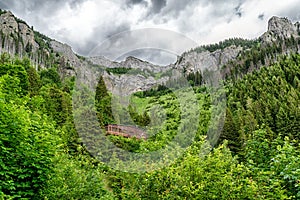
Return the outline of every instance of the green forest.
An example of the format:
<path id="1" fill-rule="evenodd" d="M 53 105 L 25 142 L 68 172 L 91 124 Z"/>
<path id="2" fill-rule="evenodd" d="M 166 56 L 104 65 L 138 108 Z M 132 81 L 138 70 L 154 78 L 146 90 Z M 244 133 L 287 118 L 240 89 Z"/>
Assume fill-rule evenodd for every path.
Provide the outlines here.
<path id="1" fill-rule="evenodd" d="M 207 139 L 206 135 L 210 125 L 212 112 L 217 108 L 212 104 L 210 88 L 206 87 L 201 74 L 188 75 L 200 111 L 198 123 L 190 127 L 197 127 L 193 141 L 177 159 L 159 169 L 142 173 L 126 172 L 109 167 L 88 151 L 77 132 L 74 123 L 72 99 L 75 77 L 61 79 L 58 72 L 58 67 L 36 70 L 27 59 L 13 58 L 7 54 L 2 54 L 0 60 L 0 199 L 88 199 L 207 199 L 300 199 L 300 74 L 300 55 L 282 56 L 279 61 L 248 74 L 239 79 L 227 79 L 224 83 L 227 102 L 225 122 L 219 139 L 213 149 L 206 145 Z M 176 137 L 177 131 L 185 119 L 181 114 L 180 103 L 177 99 L 178 93 L 185 102 L 191 98 L 184 90 L 172 91 L 162 85 L 154 89 L 132 95 L 128 108 L 121 108 L 129 113 L 133 123 L 145 128 L 150 126 L 149 139 L 141 140 L 116 136 L 105 136 L 117 146 L 127 151 L 137 153 L 151 152 L 163 148 Z M 121 123 L 112 114 L 112 98 L 105 85 L 103 78 L 100 76 L 94 97 L 100 128 L 111 123 Z M 156 116 L 164 116 L 165 122 L 155 122 L 150 109 L 157 106 Z M 131 167 L 140 168 L 139 163 L 132 163 Z M 116 72 L 122 74 L 126 68 Z M 186 132 L 192 131 L 187 128 Z"/>

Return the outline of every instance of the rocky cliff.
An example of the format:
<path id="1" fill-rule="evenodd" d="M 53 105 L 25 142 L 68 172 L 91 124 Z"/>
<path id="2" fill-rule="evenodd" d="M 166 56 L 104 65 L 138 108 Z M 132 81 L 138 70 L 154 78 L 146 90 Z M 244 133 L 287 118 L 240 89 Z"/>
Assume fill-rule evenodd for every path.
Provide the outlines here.
<path id="1" fill-rule="evenodd" d="M 286 39 L 293 37 L 298 39 L 300 31 L 299 28 L 299 22 L 298 22 L 294 24 L 288 19 L 286 18 L 281 18 L 274 16 L 269 20 L 268 27 L 268 31 L 261 36 L 260 38 L 263 42 L 267 43 L 274 42 L 278 41 L 279 38 L 283 40 Z"/>
<path id="2" fill-rule="evenodd" d="M 1 35 L 0 40 L 1 44 L 0 49 L 1 52 L 6 52 L 13 55 L 16 54 L 20 55 L 21 57 L 30 53 L 31 53 L 30 56 L 31 60 L 38 64 L 39 64 L 39 58 L 38 51 L 40 47 L 38 43 L 37 43 L 35 39 L 33 30 L 24 22 L 18 19 L 10 12 L 3 12 L 0 17 L 0 25 Z M 48 51 L 46 54 L 49 53 Z"/>

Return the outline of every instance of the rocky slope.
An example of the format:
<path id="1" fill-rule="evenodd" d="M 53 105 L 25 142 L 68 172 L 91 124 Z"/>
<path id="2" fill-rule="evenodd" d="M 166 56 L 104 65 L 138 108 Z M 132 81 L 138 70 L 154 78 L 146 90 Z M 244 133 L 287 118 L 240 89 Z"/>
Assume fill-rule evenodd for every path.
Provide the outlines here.
<path id="1" fill-rule="evenodd" d="M 71 47 L 49 38 L 35 31 L 24 22 L 14 16 L 11 12 L 1 11 L 0 20 L 0 30 L 1 35 L 0 40 L 0 53 L 6 52 L 12 55 L 18 55 L 21 57 L 28 57 L 37 68 L 57 67 L 62 78 L 69 76 L 77 76 L 78 80 L 91 87 L 95 86 L 100 75 L 102 74 L 109 90 L 117 94 L 130 94 L 137 91 L 146 90 L 156 85 L 165 83 L 171 78 L 176 78 L 175 73 L 171 70 L 178 70 L 186 74 L 192 73 L 198 71 L 202 72 L 206 69 L 211 70 L 220 70 L 222 66 L 223 75 L 233 73 L 233 70 L 238 70 L 245 73 L 261 66 L 265 64 L 269 64 L 272 60 L 276 59 L 276 55 L 285 54 L 292 52 L 299 52 L 300 48 L 299 43 L 300 23 L 293 24 L 292 22 L 285 18 L 274 17 L 270 19 L 268 26 L 268 31 L 265 33 L 254 42 L 255 45 L 246 47 L 242 44 L 232 44 L 215 50 L 205 49 L 199 52 L 191 50 L 178 57 L 177 63 L 166 66 L 157 66 L 133 57 L 128 57 L 125 61 L 119 62 L 114 62 L 101 56 L 87 58 L 77 55 L 73 52 Z M 234 68 L 244 66 L 247 61 L 241 59 L 241 56 L 252 54 L 252 52 L 264 55 L 258 62 L 251 61 L 249 69 L 245 71 Z M 120 74 L 109 71 L 109 69 L 125 68 L 129 72 Z M 264 53 L 267 52 L 272 48 L 277 50 L 270 54 Z M 276 46 L 280 44 L 280 48 Z"/>

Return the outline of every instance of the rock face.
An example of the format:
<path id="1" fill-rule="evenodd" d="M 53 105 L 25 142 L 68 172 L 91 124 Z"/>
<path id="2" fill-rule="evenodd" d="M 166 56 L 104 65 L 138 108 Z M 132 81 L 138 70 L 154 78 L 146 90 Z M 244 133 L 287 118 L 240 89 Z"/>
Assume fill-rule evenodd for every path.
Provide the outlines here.
<path id="1" fill-rule="evenodd" d="M 166 73 L 168 70 L 172 70 L 172 66 L 167 66 L 161 67 L 163 66 L 154 65 L 150 63 L 131 56 L 124 61 L 120 62 L 115 62 L 111 61 L 104 57 L 100 56 L 101 57 L 93 57 L 88 59 L 92 64 L 97 65 L 103 66 L 106 68 L 124 68 L 131 69 L 125 74 L 120 75 L 111 73 L 107 73 L 106 71 L 103 73 L 104 79 L 108 88 L 113 94 L 124 95 L 134 93 L 134 92 L 147 90 L 157 85 L 166 83 L 170 77 L 165 76 L 163 77 L 157 77 L 157 73 L 158 74 Z"/>
<path id="2" fill-rule="evenodd" d="M 169 66 L 160 66 L 152 64 L 146 61 L 141 60 L 137 58 L 131 56 L 127 57 L 125 61 L 118 62 L 112 61 L 102 56 L 98 56 L 100 57 L 93 57 L 87 58 L 92 64 L 97 65 L 103 66 L 106 68 L 119 68 L 138 69 L 142 71 L 142 72 L 161 73 L 165 72 L 171 69 L 172 68 L 169 64 Z"/>
<path id="3" fill-rule="evenodd" d="M 19 28 L 18 29 L 18 24 L 14 16 L 11 12 L 7 12 L 2 14 L 0 20 L 2 33 L 6 35 L 14 34 L 18 32 Z"/>
<path id="4" fill-rule="evenodd" d="M 126 68 L 139 69 L 143 71 L 146 71 L 154 73 L 160 73 L 165 72 L 171 68 L 170 66 L 163 66 L 154 65 L 148 62 L 140 60 L 140 59 L 130 56 L 124 61 L 120 63 L 120 65 L 125 67 Z"/>
<path id="5" fill-rule="evenodd" d="M 104 73 L 104 79 L 106 83 L 107 88 L 114 94 L 121 96 L 126 96 L 126 95 L 134 93 L 138 91 L 144 91 L 149 89 L 159 84 L 164 84 L 169 79 L 168 77 L 164 77 L 157 80 L 153 77 L 146 77 L 140 74 L 134 75 L 129 75 L 131 74 L 126 75 L 122 75 L 118 76 L 106 73 Z"/>
<path id="6" fill-rule="evenodd" d="M 34 63 L 39 64 L 41 64 L 37 61 L 40 60 L 41 55 L 38 55 L 39 44 L 35 41 L 34 33 L 32 29 L 24 22 L 20 20 L 17 19 L 12 13 L 8 11 L 9 12 L 5 12 L 0 15 L 0 27 L 1 33 L 0 44 L 2 44 L 0 47 L 0 52 L 6 52 L 13 55 L 17 53 L 21 57 L 25 56 L 27 53 L 31 52 L 31 55 L 29 56 Z"/>
<path id="7" fill-rule="evenodd" d="M 96 57 L 89 57 L 87 58 L 91 63 L 95 65 L 104 66 L 108 68 L 116 68 L 120 67 L 119 63 L 115 62 L 112 61 L 103 56 L 98 56 Z"/>
<path id="8" fill-rule="evenodd" d="M 296 38 L 299 37 L 299 22 L 298 22 L 295 24 L 293 24 L 290 20 L 286 18 L 282 18 L 276 17 L 275 16 L 271 18 L 268 23 L 268 31 L 261 36 L 261 40 L 268 43 L 269 42 L 273 42 L 277 40 L 279 39 L 277 38 L 284 39 L 290 38 L 292 37 Z"/>
<path id="9" fill-rule="evenodd" d="M 188 74 L 188 73 L 192 73 L 198 71 L 202 71 L 202 72 L 206 69 L 211 70 L 215 70 L 229 62 L 231 60 L 235 59 L 238 55 L 243 49 L 242 47 L 233 45 L 233 46 L 228 47 L 223 50 L 218 50 L 214 52 L 205 51 L 200 53 L 194 52 L 187 53 L 180 57 L 175 65 L 175 69 L 180 69 L 184 71 Z"/>

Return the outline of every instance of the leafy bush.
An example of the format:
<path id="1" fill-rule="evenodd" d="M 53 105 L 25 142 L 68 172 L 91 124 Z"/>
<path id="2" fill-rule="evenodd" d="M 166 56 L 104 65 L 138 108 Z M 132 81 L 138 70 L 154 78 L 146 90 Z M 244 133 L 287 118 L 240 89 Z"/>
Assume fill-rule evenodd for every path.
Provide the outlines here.
<path id="1" fill-rule="evenodd" d="M 57 155 L 57 158 L 53 162 L 55 163 L 55 167 L 52 174 L 49 175 L 49 178 L 45 185 L 45 189 L 41 192 L 41 196 L 47 199 L 59 200 L 62 199 L 78 199 L 101 200 L 110 200 L 114 199 L 112 194 L 108 192 L 103 183 L 104 176 L 100 168 L 96 167 L 88 160 L 82 156 L 78 157 L 72 157 L 65 154 Z"/>
<path id="2" fill-rule="evenodd" d="M 57 71 L 58 70 L 54 68 L 50 68 L 48 69 L 42 70 L 40 73 L 41 80 L 43 85 L 50 84 L 57 85 L 59 88 L 61 85 L 61 80 L 59 75 Z"/>
<path id="3" fill-rule="evenodd" d="M 25 69 L 22 65 L 9 64 L 3 63 L 5 64 L 0 64 L 0 76 L 7 74 L 11 76 L 16 77 L 18 78 L 20 82 L 19 84 L 21 88 L 20 94 L 21 93 L 22 95 L 26 95 L 28 91 L 29 81 L 28 82 L 28 77 L 27 73 Z"/>
<path id="4" fill-rule="evenodd" d="M 0 145 L 1 149 L 0 154 L 0 190 L 1 192 L 14 198 L 33 198 L 41 189 L 47 179 L 48 174 L 50 173 L 53 165 L 52 160 L 59 149 L 61 142 L 58 136 L 59 134 L 53 125 L 53 123 L 45 116 L 37 112 L 33 112 L 24 105 L 26 103 L 25 99 L 16 101 L 8 100 L 5 96 L 5 91 L 1 87 L 0 94 Z M 2 82 L 8 79 L 4 76 L 0 78 L 1 86 L 6 84 Z M 8 78 L 13 79 L 13 77 Z"/>

